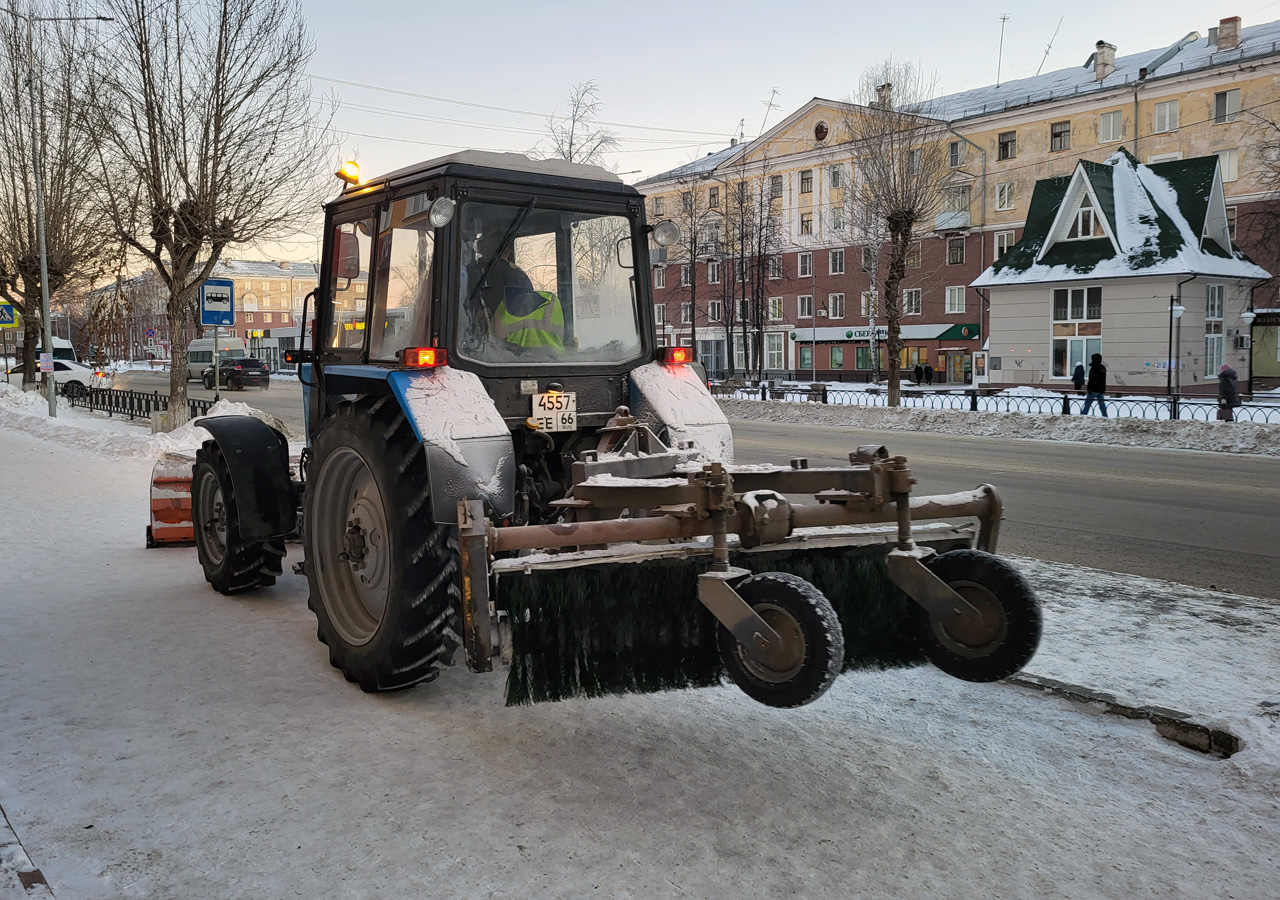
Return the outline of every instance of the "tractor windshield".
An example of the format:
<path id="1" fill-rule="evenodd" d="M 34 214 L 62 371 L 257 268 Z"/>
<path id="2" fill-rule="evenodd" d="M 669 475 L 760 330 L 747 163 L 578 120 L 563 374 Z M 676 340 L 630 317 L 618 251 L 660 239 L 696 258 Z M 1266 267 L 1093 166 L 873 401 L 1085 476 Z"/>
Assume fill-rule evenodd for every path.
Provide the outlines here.
<path id="1" fill-rule="evenodd" d="M 640 325 L 633 280 L 632 221 L 624 215 L 540 207 L 531 201 L 528 205 L 470 202 L 461 207 L 462 256 L 458 297 L 461 304 L 459 344 L 460 356 L 487 364 L 609 364 L 630 362 L 641 353 Z"/>

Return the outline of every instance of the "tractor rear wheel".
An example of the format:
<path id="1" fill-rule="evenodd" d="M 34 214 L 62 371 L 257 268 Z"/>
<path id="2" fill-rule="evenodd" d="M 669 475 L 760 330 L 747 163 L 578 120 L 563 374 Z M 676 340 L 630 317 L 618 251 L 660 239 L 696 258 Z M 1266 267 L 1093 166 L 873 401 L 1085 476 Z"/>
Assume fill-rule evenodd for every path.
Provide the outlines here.
<path id="1" fill-rule="evenodd" d="M 971 682 L 992 682 L 1016 673 L 1032 658 L 1039 644 L 1042 625 L 1041 610 L 1033 589 L 1017 569 L 1000 557 L 979 550 L 963 549 L 938 555 L 927 562 L 927 567 L 974 607 L 976 614 L 968 613 L 949 623 L 936 620 L 921 606 L 911 602 L 909 613 L 921 650 L 932 663 L 947 674 Z"/>
<path id="2" fill-rule="evenodd" d="M 770 572 L 750 576 L 735 584 L 735 591 L 781 636 L 784 661 L 778 669 L 767 666 L 750 656 L 729 630 L 722 625 L 717 628 L 720 656 L 730 677 L 745 693 L 763 704 L 780 708 L 798 707 L 812 702 L 825 693 L 840 672 L 844 661 L 844 636 L 838 617 L 829 601 L 818 589 L 800 577 L 788 573 Z"/>
<path id="3" fill-rule="evenodd" d="M 221 450 L 215 441 L 206 441 L 197 453 L 191 488 L 193 533 L 199 559 L 209 584 L 224 595 L 273 585 L 282 572 L 281 561 L 286 552 L 282 540 L 248 541 L 240 536 L 237 501 L 229 471 Z"/>
<path id="4" fill-rule="evenodd" d="M 424 452 L 397 402 L 388 396 L 343 405 L 314 442 L 303 527 L 310 606 L 317 615 L 319 639 L 329 647 L 331 664 L 366 691 L 394 690 L 436 678 L 460 644 L 460 570 L 456 527 L 434 522 Z"/>

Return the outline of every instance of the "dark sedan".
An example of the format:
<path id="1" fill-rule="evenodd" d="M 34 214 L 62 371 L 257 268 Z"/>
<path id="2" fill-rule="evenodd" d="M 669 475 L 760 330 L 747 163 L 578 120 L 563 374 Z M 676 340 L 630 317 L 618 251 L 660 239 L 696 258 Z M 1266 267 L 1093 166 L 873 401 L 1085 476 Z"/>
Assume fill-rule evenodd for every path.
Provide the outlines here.
<path id="1" fill-rule="evenodd" d="M 257 387 L 268 390 L 270 381 L 270 374 L 266 365 L 260 360 L 250 357 L 230 357 L 220 361 L 218 381 L 220 386 L 240 390 L 250 386 Z M 213 366 L 209 366 L 202 374 L 202 381 L 206 389 L 212 390 L 214 386 Z"/>

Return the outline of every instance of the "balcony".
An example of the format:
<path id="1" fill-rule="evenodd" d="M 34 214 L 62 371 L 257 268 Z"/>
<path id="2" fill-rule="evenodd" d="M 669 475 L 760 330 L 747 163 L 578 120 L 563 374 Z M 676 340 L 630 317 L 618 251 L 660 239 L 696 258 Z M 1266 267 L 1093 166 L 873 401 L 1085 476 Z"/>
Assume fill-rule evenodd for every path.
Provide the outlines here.
<path id="1" fill-rule="evenodd" d="M 954 230 L 969 227 L 971 219 L 969 211 L 949 211 L 936 213 L 934 229 L 938 231 Z"/>

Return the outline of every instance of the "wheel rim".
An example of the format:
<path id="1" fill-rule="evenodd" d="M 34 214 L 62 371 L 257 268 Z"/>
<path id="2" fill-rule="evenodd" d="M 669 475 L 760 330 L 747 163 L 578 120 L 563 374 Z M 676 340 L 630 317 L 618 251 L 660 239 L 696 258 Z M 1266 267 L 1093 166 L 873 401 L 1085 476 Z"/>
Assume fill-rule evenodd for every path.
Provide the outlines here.
<path id="1" fill-rule="evenodd" d="M 776 668 L 762 664 L 749 655 L 741 645 L 737 645 L 735 651 L 743 669 L 761 681 L 773 684 L 782 684 L 791 681 L 802 669 L 806 655 L 806 642 L 800 623 L 786 610 L 779 606 L 768 603 L 753 605 L 754 611 L 781 637 L 781 647 L 778 654 L 781 666 Z"/>
<path id="2" fill-rule="evenodd" d="M 227 526 L 227 517 L 220 484 L 212 471 L 206 469 L 198 489 L 198 499 L 203 521 L 199 525 L 198 533 L 200 537 L 206 554 L 214 565 L 221 564 L 226 554 Z"/>
<path id="3" fill-rule="evenodd" d="M 939 642 L 956 654 L 964 657 L 983 658 L 989 656 L 992 650 L 1002 644 L 1007 639 L 1009 623 L 1003 606 L 993 592 L 983 585 L 967 581 L 951 582 L 949 586 L 959 594 L 976 610 L 976 614 L 967 611 L 948 625 L 936 620 L 932 622 L 933 631 Z"/>
<path id="4" fill-rule="evenodd" d="M 321 599 L 334 627 L 345 641 L 355 645 L 366 643 L 374 636 L 386 613 L 390 594 L 391 560 L 385 505 L 372 472 L 363 458 L 351 448 L 344 447 L 333 450 L 313 482 L 318 488 L 316 505 L 310 526 L 316 534 L 317 568 Z"/>

